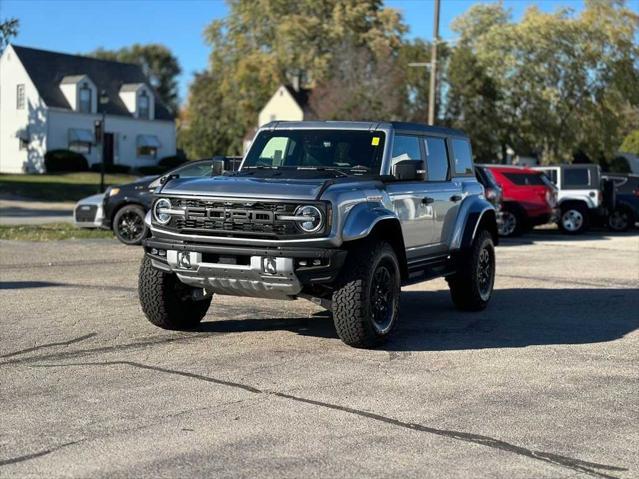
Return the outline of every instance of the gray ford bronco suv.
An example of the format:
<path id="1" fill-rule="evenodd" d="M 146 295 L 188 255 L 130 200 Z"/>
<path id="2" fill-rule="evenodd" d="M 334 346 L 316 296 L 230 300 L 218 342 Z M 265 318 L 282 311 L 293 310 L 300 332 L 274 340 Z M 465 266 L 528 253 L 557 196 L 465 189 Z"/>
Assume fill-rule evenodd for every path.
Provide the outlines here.
<path id="1" fill-rule="evenodd" d="M 139 274 L 139 295 L 143 311 L 151 323 L 166 329 L 194 329 L 205 315 L 215 294 L 290 300 L 298 298 L 309 299 L 331 311 L 338 336 L 347 344 L 358 347 L 374 347 L 388 336 L 398 321 L 401 286 L 445 276 L 455 305 L 461 310 L 480 310 L 486 307 L 492 293 L 495 274 L 495 245 L 498 240 L 495 211 L 474 174 L 470 142 L 464 132 L 412 123 L 319 121 L 315 122 L 272 122 L 260 128 L 238 171 L 207 178 L 169 178 L 154 192 L 156 198 L 146 220 L 153 236 L 144 241 L 145 254 Z"/>

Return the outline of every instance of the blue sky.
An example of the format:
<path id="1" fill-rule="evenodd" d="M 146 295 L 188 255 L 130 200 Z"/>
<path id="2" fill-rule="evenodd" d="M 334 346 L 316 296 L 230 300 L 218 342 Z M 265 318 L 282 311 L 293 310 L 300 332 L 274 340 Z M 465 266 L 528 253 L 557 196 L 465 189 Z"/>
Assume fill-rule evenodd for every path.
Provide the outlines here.
<path id="1" fill-rule="evenodd" d="M 17 17 L 20 21 L 20 32 L 14 43 L 26 46 L 70 53 L 88 52 L 99 47 L 114 49 L 134 43 L 162 43 L 171 49 L 178 58 L 183 70 L 180 80 L 180 96 L 185 99 L 193 72 L 206 68 L 210 48 L 204 43 L 202 33 L 206 25 L 213 19 L 224 17 L 228 10 L 226 4 L 220 0 L 0 0 L 0 18 Z M 428 39 L 432 38 L 433 22 L 433 0 L 387 0 L 385 4 L 401 11 L 410 29 L 410 36 Z M 536 5 L 545 11 L 553 11 L 562 7 L 569 7 L 579 11 L 583 6 L 583 0 L 505 0 L 505 5 L 512 10 L 515 18 L 519 18 L 528 6 Z M 478 1 L 462 0 L 442 0 L 440 35 L 444 38 L 450 38 L 454 35 L 449 28 L 451 21 Z"/>

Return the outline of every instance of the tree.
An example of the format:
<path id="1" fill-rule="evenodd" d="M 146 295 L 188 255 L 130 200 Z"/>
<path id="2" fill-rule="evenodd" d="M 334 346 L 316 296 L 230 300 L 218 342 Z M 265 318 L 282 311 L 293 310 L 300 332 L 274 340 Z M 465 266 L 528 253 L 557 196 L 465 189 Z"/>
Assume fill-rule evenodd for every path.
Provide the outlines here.
<path id="1" fill-rule="evenodd" d="M 635 130 L 628 134 L 625 138 L 619 149 L 621 152 L 628 153 L 639 156 L 639 130 Z"/>
<path id="2" fill-rule="evenodd" d="M 15 18 L 8 18 L 10 19 L 0 20 L 0 53 L 2 53 L 12 38 L 18 34 L 19 20 Z"/>
<path id="3" fill-rule="evenodd" d="M 318 85 L 331 77 L 331 65 L 341 46 L 350 42 L 356 48 L 366 48 L 375 59 L 393 55 L 400 47 L 405 27 L 395 10 L 383 7 L 382 0 L 300 0 L 293 2 L 277 0 L 230 0 L 227 18 L 212 22 L 204 33 L 212 50 L 207 71 L 199 76 L 200 82 L 195 81 L 190 90 L 187 108 L 187 116 L 192 127 L 200 122 L 199 115 L 225 119 L 223 129 L 209 137 L 216 139 L 207 154 L 241 153 L 241 139 L 247 131 L 256 126 L 257 114 L 280 84 L 288 82 L 292 75 L 302 76 L 306 86 Z M 218 91 L 213 95 L 201 82 L 213 81 Z"/>
<path id="4" fill-rule="evenodd" d="M 314 88 L 310 97 L 310 107 L 317 118 L 328 120 L 364 120 L 375 121 L 403 119 L 403 110 L 405 103 L 403 71 L 399 66 L 396 56 L 376 57 L 368 48 L 347 43 L 334 54 L 330 66 L 331 75 L 326 80 L 319 82 Z"/>
<path id="5" fill-rule="evenodd" d="M 100 48 L 88 54 L 97 58 L 137 64 L 141 66 L 145 74 L 149 77 L 151 84 L 158 94 L 161 101 L 173 112 L 177 112 L 178 102 L 178 90 L 177 77 L 181 72 L 181 68 L 177 59 L 166 46 L 158 44 L 135 44 L 130 47 L 125 47 L 118 50 L 107 50 Z"/>

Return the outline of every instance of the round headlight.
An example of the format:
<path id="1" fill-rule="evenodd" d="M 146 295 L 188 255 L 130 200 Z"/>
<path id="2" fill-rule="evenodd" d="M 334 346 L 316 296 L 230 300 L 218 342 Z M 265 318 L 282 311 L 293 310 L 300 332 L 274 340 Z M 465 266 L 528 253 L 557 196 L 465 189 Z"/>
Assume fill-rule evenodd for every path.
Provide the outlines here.
<path id="1" fill-rule="evenodd" d="M 322 212 L 316 207 L 311 205 L 299 206 L 295 212 L 295 216 L 301 217 L 305 217 L 305 220 L 297 222 L 298 227 L 303 231 L 307 233 L 313 233 L 319 231 L 322 227 L 324 222 Z"/>
<path id="2" fill-rule="evenodd" d="M 161 211 L 171 209 L 171 204 L 169 200 L 165 198 L 161 199 L 157 200 L 153 208 L 153 215 L 155 219 L 158 223 L 165 224 L 169 222 L 171 218 L 171 214 Z"/>

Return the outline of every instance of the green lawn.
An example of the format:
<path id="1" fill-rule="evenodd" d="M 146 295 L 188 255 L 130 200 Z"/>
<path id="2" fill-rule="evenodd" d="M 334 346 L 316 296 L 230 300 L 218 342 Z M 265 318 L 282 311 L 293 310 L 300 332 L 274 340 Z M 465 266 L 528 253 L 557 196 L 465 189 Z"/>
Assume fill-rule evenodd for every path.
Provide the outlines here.
<path id="1" fill-rule="evenodd" d="M 100 179 L 100 174 L 92 172 L 82 172 L 78 173 L 68 173 L 35 175 L 0 174 L 0 194 L 11 194 L 36 200 L 56 202 L 65 201 L 75 201 L 98 192 Z M 105 185 L 121 184 L 133 181 L 137 176 L 123 174 L 106 174 L 105 179 Z"/>
<path id="2" fill-rule="evenodd" d="M 114 238 L 113 234 L 110 230 L 88 229 L 81 229 L 69 223 L 51 223 L 53 224 L 35 225 L 0 225 L 0 239 L 5 240 L 49 241 L 54 240 Z"/>

